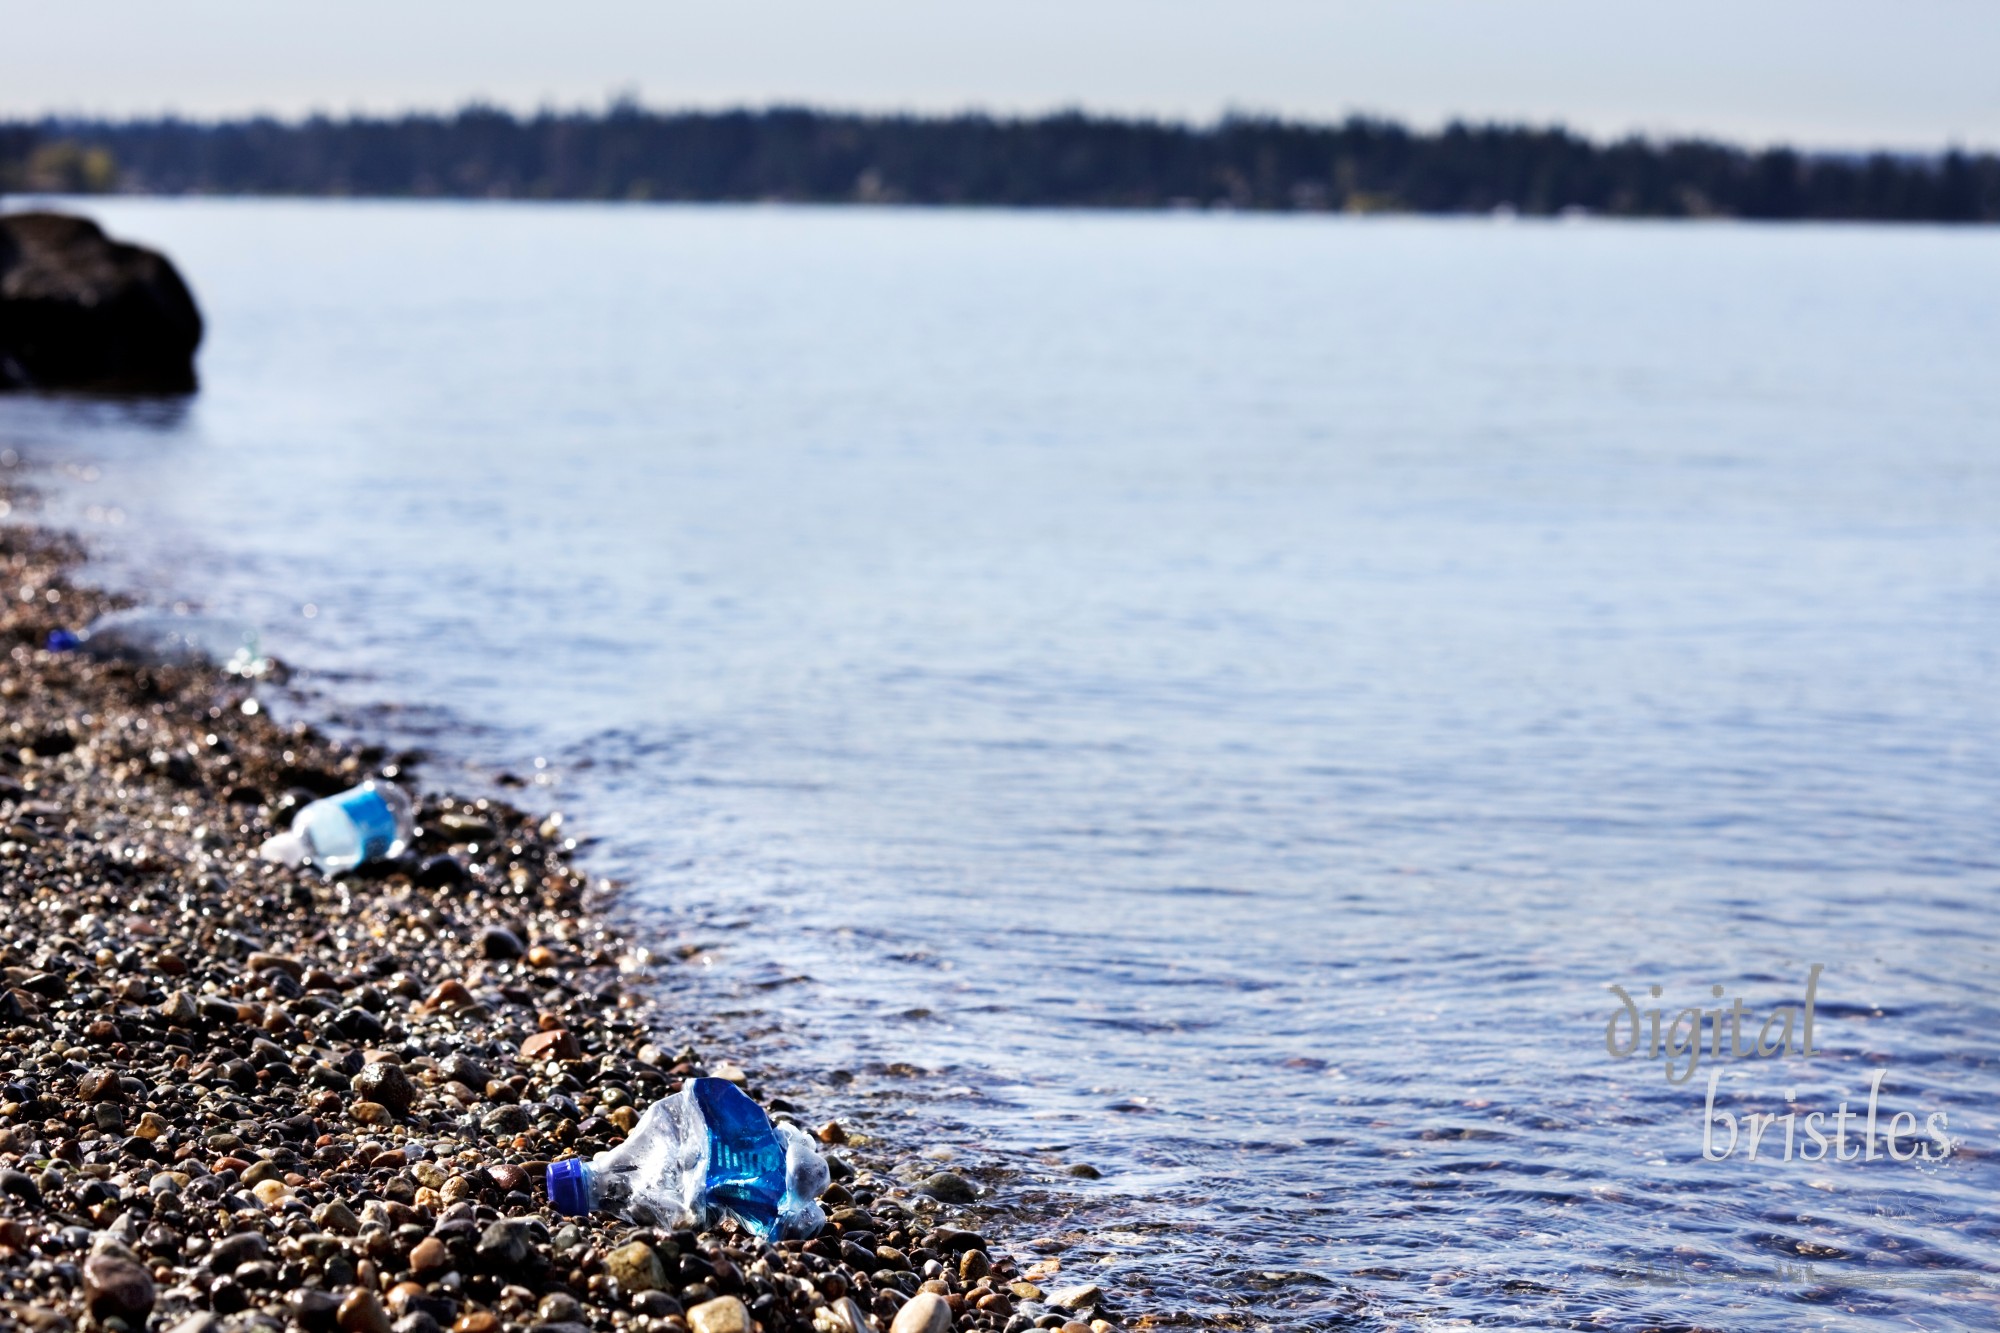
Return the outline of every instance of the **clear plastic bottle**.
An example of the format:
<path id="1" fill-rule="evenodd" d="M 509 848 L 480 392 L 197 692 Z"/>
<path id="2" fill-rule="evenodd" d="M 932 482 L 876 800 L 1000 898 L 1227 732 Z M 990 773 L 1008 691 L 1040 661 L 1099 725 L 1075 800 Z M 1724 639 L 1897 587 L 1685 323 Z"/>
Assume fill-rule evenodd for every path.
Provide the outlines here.
<path id="1" fill-rule="evenodd" d="M 128 661 L 143 665 L 188 666 L 215 664 L 236 675 L 251 676 L 262 674 L 269 665 L 256 628 L 211 615 L 136 606 L 106 613 L 79 631 L 55 630 L 47 644 L 54 651 L 76 651 L 96 659 Z"/>
<path id="2" fill-rule="evenodd" d="M 267 840 L 259 850 L 263 860 L 294 866 L 310 862 L 330 875 L 353 868 L 367 861 L 397 857 L 407 846 L 414 830 L 411 798 L 392 783 L 370 780 L 344 792 L 309 803 L 298 811 L 289 830 Z"/>
<path id="3" fill-rule="evenodd" d="M 570 1158 L 550 1163 L 546 1182 L 552 1206 L 567 1216 L 608 1211 L 637 1222 L 674 1229 L 706 1226 L 716 1214 L 728 1215 L 765 1240 L 811 1237 L 825 1225 L 825 1216 L 816 1199 L 830 1181 L 826 1163 L 808 1136 L 789 1124 L 772 1125 L 760 1107 L 730 1081 L 698 1077 L 648 1109 L 623 1143 L 588 1160 Z"/>

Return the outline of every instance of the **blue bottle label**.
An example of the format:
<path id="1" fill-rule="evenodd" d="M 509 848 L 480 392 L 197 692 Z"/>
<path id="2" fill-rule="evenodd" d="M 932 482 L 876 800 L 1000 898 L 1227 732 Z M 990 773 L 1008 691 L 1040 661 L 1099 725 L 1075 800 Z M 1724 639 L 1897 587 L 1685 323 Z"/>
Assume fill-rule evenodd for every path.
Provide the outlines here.
<path id="1" fill-rule="evenodd" d="M 374 788 L 365 788 L 346 793 L 336 799 L 339 807 L 356 827 L 360 847 L 359 860 L 365 862 L 387 856 L 399 833 L 394 812 Z"/>
<path id="2" fill-rule="evenodd" d="M 708 1170 L 704 1186 L 709 1204 L 731 1214 L 762 1238 L 771 1239 L 777 1233 L 779 1207 L 785 1188 L 785 1152 L 762 1109 L 732 1083 L 709 1076 L 692 1080 L 693 1096 L 708 1128 Z"/>

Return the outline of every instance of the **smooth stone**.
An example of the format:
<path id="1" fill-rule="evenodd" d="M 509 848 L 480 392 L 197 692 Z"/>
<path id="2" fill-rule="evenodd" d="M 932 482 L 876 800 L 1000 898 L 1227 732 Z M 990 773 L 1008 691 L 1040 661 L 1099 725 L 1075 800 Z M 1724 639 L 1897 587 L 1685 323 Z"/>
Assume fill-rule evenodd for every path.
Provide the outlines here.
<path id="1" fill-rule="evenodd" d="M 336 1317 L 337 1326 L 344 1333 L 391 1333 L 390 1320 L 378 1296 L 367 1287 L 355 1287 L 340 1303 Z"/>
<path id="2" fill-rule="evenodd" d="M 517 934 L 503 925 L 489 925 L 480 932 L 478 943 L 484 957 L 495 960 L 510 960 L 520 958 L 525 951 L 525 946 Z"/>
<path id="3" fill-rule="evenodd" d="M 583 1318 L 583 1307 L 575 1297 L 565 1292 L 555 1292 L 543 1297 L 537 1308 L 537 1318 L 544 1323 L 559 1323 L 580 1322 Z"/>
<path id="4" fill-rule="evenodd" d="M 890 1333 L 951 1333 L 953 1326 L 950 1306 L 944 1298 L 929 1292 L 920 1292 L 903 1305 L 892 1322 Z"/>
<path id="5" fill-rule="evenodd" d="M 814 1326 L 818 1333 L 874 1333 L 873 1326 L 857 1302 L 852 1297 L 842 1297 L 815 1311 Z"/>
<path id="6" fill-rule="evenodd" d="M 246 1263 L 264 1260 L 269 1254 L 268 1244 L 261 1232 L 247 1231 L 233 1234 L 214 1244 L 209 1251 L 209 1265 L 216 1273 L 229 1273 Z"/>
<path id="7" fill-rule="evenodd" d="M 557 1028 L 537 1033 L 524 1040 L 520 1050 L 521 1059 L 531 1061 L 552 1058 L 560 1060 L 574 1060 L 580 1058 L 582 1053 L 577 1038 L 565 1028 Z"/>
<path id="8" fill-rule="evenodd" d="M 83 1273 L 86 1304 L 93 1317 L 99 1320 L 115 1317 L 142 1323 L 153 1308 L 157 1293 L 152 1273 L 133 1259 L 100 1251 L 85 1262 Z"/>
<path id="9" fill-rule="evenodd" d="M 738 1298 L 723 1296 L 699 1304 L 688 1310 L 685 1317 L 692 1333 L 749 1333 L 751 1321 L 748 1309 Z"/>
<path id="10" fill-rule="evenodd" d="M 476 1247 L 476 1256 L 489 1271 L 506 1274 L 526 1263 L 533 1250 L 526 1226 L 518 1220 L 505 1219 L 489 1224 L 482 1233 Z"/>
<path id="11" fill-rule="evenodd" d="M 630 1303 L 634 1313 L 655 1318 L 664 1318 L 683 1314 L 682 1303 L 664 1290 L 642 1291 L 633 1296 Z"/>
<path id="12" fill-rule="evenodd" d="M 493 1077 L 486 1065 L 476 1058 L 462 1052 L 455 1052 L 441 1059 L 438 1066 L 439 1075 L 446 1081 L 454 1081 L 476 1089 L 485 1087 Z"/>
<path id="13" fill-rule="evenodd" d="M 322 1206 L 311 1214 L 312 1220 L 326 1231 L 349 1236 L 359 1234 L 360 1222 L 348 1205 L 339 1200 L 332 1200 Z"/>
<path id="14" fill-rule="evenodd" d="M 664 1289 L 668 1284 L 667 1273 L 657 1253 L 647 1243 L 635 1241 L 611 1251 L 604 1259 L 605 1271 L 629 1293 Z"/>
<path id="15" fill-rule="evenodd" d="M 1076 1310 L 1096 1305 L 1102 1298 L 1102 1288 L 1096 1284 L 1084 1284 L 1066 1288 L 1052 1293 L 1046 1299 L 1048 1304 L 1071 1310 Z"/>
<path id="16" fill-rule="evenodd" d="M 921 1187 L 921 1192 L 944 1203 L 967 1204 L 976 1200 L 976 1191 L 973 1185 L 962 1176 L 954 1172 L 940 1171 L 926 1178 Z"/>
<path id="17" fill-rule="evenodd" d="M 341 1300 L 332 1293 L 310 1288 L 302 1288 L 292 1291 L 287 1300 L 294 1321 L 310 1333 L 330 1333 L 338 1327 L 338 1316 Z"/>
<path id="18" fill-rule="evenodd" d="M 409 1253 L 409 1268 L 412 1273 L 423 1276 L 442 1271 L 450 1265 L 451 1257 L 449 1249 L 434 1236 L 420 1241 Z"/>
<path id="19" fill-rule="evenodd" d="M 365 1101 L 380 1104 L 399 1116 L 407 1114 L 417 1095 L 417 1091 L 400 1065 L 386 1062 L 375 1062 L 367 1065 L 352 1079 L 352 1087 Z"/>

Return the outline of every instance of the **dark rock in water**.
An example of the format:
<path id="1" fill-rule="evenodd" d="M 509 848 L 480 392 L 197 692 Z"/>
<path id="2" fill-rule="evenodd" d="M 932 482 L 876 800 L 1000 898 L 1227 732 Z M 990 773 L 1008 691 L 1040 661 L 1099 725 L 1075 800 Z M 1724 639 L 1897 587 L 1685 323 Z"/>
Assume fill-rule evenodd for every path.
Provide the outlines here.
<path id="1" fill-rule="evenodd" d="M 191 294 L 171 262 L 155 251 L 111 240 L 89 219 L 60 214 L 33 212 L 0 216 L 0 389 L 61 388 L 144 393 L 187 393 L 197 388 L 193 359 L 204 328 Z"/>
<path id="2" fill-rule="evenodd" d="M 921 1192 L 931 1197 L 947 1203 L 964 1204 L 973 1202 L 976 1197 L 975 1188 L 963 1177 L 954 1172 L 940 1171 L 927 1178 L 921 1186 Z"/>

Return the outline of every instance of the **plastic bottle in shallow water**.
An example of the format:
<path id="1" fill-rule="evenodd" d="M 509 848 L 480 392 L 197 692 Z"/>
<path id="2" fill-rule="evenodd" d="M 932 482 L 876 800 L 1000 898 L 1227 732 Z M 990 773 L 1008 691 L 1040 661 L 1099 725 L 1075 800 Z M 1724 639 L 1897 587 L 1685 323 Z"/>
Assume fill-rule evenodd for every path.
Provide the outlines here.
<path id="1" fill-rule="evenodd" d="M 309 803 L 298 811 L 289 830 L 267 840 L 259 850 L 263 860 L 294 866 L 310 862 L 330 876 L 368 861 L 398 857 L 411 840 L 414 827 L 410 797 L 392 783 L 370 780 L 346 791 Z"/>
<path id="2" fill-rule="evenodd" d="M 792 1125 L 772 1125 L 761 1108 L 732 1083 L 718 1078 L 696 1078 L 649 1108 L 623 1143 L 588 1160 L 571 1158 L 551 1163 L 546 1176 L 551 1204 L 570 1217 L 605 1210 L 641 1223 L 675 1229 L 707 1226 L 716 1215 L 728 1215 L 765 1240 L 811 1237 L 825 1225 L 825 1215 L 815 1199 L 828 1186 L 829 1169 L 809 1137 Z"/>

